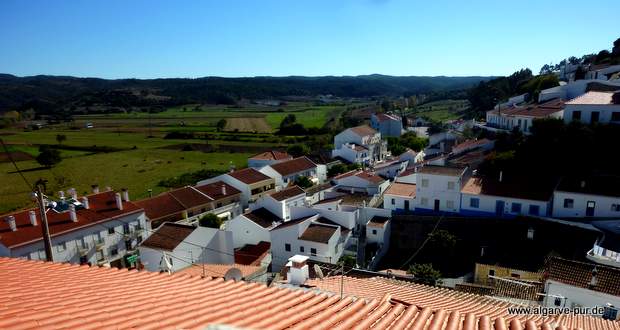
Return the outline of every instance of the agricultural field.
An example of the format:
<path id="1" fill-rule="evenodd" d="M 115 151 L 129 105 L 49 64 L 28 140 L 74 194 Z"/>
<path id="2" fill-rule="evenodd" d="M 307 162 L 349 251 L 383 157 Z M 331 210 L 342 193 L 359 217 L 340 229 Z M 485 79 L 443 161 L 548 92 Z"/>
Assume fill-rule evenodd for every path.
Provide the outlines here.
<path id="1" fill-rule="evenodd" d="M 441 100 L 427 103 L 417 106 L 408 112 L 409 115 L 422 116 L 434 121 L 447 121 L 461 118 L 464 111 L 469 108 L 469 102 L 465 100 Z"/>

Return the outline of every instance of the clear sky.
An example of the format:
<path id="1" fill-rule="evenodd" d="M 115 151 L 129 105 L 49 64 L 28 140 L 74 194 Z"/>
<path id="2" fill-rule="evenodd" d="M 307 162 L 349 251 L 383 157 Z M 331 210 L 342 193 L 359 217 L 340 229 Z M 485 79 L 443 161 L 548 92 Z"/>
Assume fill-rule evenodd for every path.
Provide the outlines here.
<path id="1" fill-rule="evenodd" d="M 612 42 L 620 36 L 620 0 L 488 0 L 277 0 L 169 0 L 0 0 L 0 72 L 22 76 L 39 74 L 66 75 L 112 78 L 197 77 L 213 75 L 221 76 L 352 75 L 379 73 L 393 75 L 505 75 L 523 67 L 529 67 L 536 73 L 544 63 L 555 62 L 572 55 L 581 55 L 611 48 Z"/>

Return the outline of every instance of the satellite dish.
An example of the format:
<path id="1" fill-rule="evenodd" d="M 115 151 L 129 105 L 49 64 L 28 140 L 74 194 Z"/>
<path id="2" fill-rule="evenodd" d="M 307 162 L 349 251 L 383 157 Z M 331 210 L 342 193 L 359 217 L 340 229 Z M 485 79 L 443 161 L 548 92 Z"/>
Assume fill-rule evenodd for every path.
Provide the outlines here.
<path id="1" fill-rule="evenodd" d="M 324 277 L 324 275 L 321 268 L 317 265 L 319 264 L 314 264 L 314 270 L 317 276 L 321 279 L 325 278 Z"/>
<path id="2" fill-rule="evenodd" d="M 240 269 L 236 268 L 231 268 L 225 273 L 224 278 L 226 280 L 231 280 L 238 281 L 242 279 L 242 273 Z"/>

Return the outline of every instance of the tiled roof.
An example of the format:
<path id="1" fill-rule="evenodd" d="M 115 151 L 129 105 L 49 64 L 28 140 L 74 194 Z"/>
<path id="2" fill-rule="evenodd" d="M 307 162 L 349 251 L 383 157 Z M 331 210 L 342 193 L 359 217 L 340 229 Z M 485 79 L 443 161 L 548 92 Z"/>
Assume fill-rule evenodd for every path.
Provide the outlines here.
<path id="1" fill-rule="evenodd" d="M 565 103 L 568 105 L 613 105 L 612 99 L 613 95 L 617 92 L 608 92 L 590 91 Z"/>
<path id="2" fill-rule="evenodd" d="M 262 284 L 230 281 L 180 274 L 142 272 L 65 264 L 57 264 L 0 257 L 0 272 L 6 280 L 0 283 L 0 329 L 54 328 L 59 329 L 89 328 L 126 329 L 204 329 L 208 326 L 217 324 L 246 329 L 283 329 L 287 328 L 306 329 L 393 329 L 492 329 L 495 323 L 497 329 L 524 330 L 526 325 L 514 320 L 509 321 L 501 319 L 493 320 L 486 316 L 478 318 L 474 314 L 417 307 L 386 295 L 380 299 L 356 299 L 346 296 L 342 299 L 338 295 L 266 286 Z M 585 330 L 596 329 L 617 329 L 614 322 L 582 317 L 580 326 Z"/>
<path id="3" fill-rule="evenodd" d="M 168 217 L 179 214 L 186 209 L 179 201 L 166 192 L 162 194 L 154 197 L 141 200 L 135 202 L 135 204 L 144 209 L 146 215 L 152 222 L 161 218 Z"/>
<path id="4" fill-rule="evenodd" d="M 268 228 L 272 227 L 274 222 L 283 221 L 279 217 L 271 212 L 264 208 L 260 208 L 247 213 L 243 214 L 243 216 L 254 222 L 258 225 L 264 228 Z"/>
<path id="5" fill-rule="evenodd" d="M 375 114 L 377 118 L 378 121 L 381 122 L 390 120 L 395 121 L 400 121 L 401 119 L 394 115 L 382 113 L 377 113 L 379 114 Z"/>
<path id="6" fill-rule="evenodd" d="M 565 259 L 554 257 L 549 262 L 547 272 L 547 279 L 553 280 L 570 285 L 610 294 L 616 296 L 620 296 L 620 268 L 610 267 L 598 264 L 594 264 Z M 596 266 L 596 278 L 597 282 L 595 286 L 589 286 L 592 279 L 593 271 Z"/>
<path id="7" fill-rule="evenodd" d="M 279 192 L 273 193 L 270 195 L 271 197 L 278 201 L 282 201 L 287 199 L 293 197 L 300 195 L 305 195 L 305 191 L 303 189 L 296 185 L 285 188 Z"/>
<path id="8" fill-rule="evenodd" d="M 484 138 L 482 139 L 469 139 L 453 147 L 453 153 L 455 149 L 471 149 L 475 148 L 491 143 L 491 140 Z"/>
<path id="9" fill-rule="evenodd" d="M 311 160 L 304 156 L 293 159 L 270 165 L 270 167 L 281 175 L 286 176 L 311 169 L 316 167 L 317 165 L 311 161 Z"/>
<path id="10" fill-rule="evenodd" d="M 348 177 L 355 176 L 372 183 L 377 184 L 383 183 L 386 180 L 381 177 L 373 173 L 367 171 L 359 170 L 351 170 L 353 171 L 346 172 L 339 175 L 333 178 L 335 180 L 340 180 Z"/>
<path id="11" fill-rule="evenodd" d="M 378 132 L 375 130 L 367 125 L 362 125 L 348 129 L 350 130 L 356 134 L 362 137 L 370 135 L 374 135 Z"/>
<path id="12" fill-rule="evenodd" d="M 172 251 L 192 233 L 195 229 L 195 226 L 173 223 L 164 223 L 144 241 L 139 246 L 149 248 L 160 250 Z"/>
<path id="13" fill-rule="evenodd" d="M 262 260 L 265 258 L 270 251 L 271 243 L 269 242 L 262 241 L 257 244 L 248 244 L 240 248 L 235 250 L 234 257 L 235 259 L 235 263 L 245 265 L 261 265 Z"/>
<path id="14" fill-rule="evenodd" d="M 525 178 L 501 181 L 490 179 L 492 178 L 478 177 L 470 177 L 461 190 L 462 193 L 474 195 L 486 195 L 517 198 L 530 200 L 545 201 L 549 201 L 553 194 L 553 181 L 529 180 Z"/>
<path id="15" fill-rule="evenodd" d="M 578 316 L 565 314 L 559 317 L 550 317 L 546 318 L 536 315 L 508 315 L 507 307 L 520 306 L 487 297 L 440 288 L 389 279 L 383 277 L 361 278 L 334 276 L 321 279 L 312 279 L 305 282 L 306 285 L 313 286 L 323 291 L 327 291 L 339 294 L 342 286 L 344 295 L 368 299 L 379 299 L 387 294 L 395 301 L 416 307 L 423 312 L 416 318 L 416 322 L 421 324 L 420 329 L 436 329 L 429 324 L 436 322 L 435 318 L 441 316 L 438 329 L 492 329 L 495 323 L 495 329 L 546 329 L 554 329 L 554 324 L 558 322 L 566 327 L 558 329 L 578 329 L 588 330 L 611 329 L 620 329 L 620 322 L 608 321 L 601 318 L 588 316 Z M 522 324 L 531 323 L 530 327 L 516 327 L 515 322 Z M 548 324 L 549 328 L 543 325 Z"/>
<path id="16" fill-rule="evenodd" d="M 504 109 L 500 109 L 499 112 L 502 116 L 521 116 L 539 118 L 545 118 L 551 115 L 564 109 L 564 101 L 560 99 L 554 99 L 549 101 L 542 104 L 531 105 L 525 106 L 516 106 Z M 498 114 L 498 110 L 496 108 L 495 110 L 488 111 L 493 114 Z"/>
<path id="17" fill-rule="evenodd" d="M 186 208 L 192 208 L 202 206 L 210 203 L 214 200 L 197 190 L 196 188 L 189 186 L 181 188 L 169 191 L 168 193 Z"/>
<path id="18" fill-rule="evenodd" d="M 367 226 L 384 228 L 385 224 L 389 221 L 389 218 L 387 217 L 378 216 L 374 216 L 368 221 Z"/>
<path id="19" fill-rule="evenodd" d="M 232 186 L 221 181 L 217 181 L 212 183 L 195 187 L 195 189 L 208 196 L 214 200 L 217 200 L 241 193 L 242 192 Z M 225 190 L 225 194 L 223 194 L 223 190 Z M 225 187 L 224 189 L 221 187 Z"/>
<path id="20" fill-rule="evenodd" d="M 426 165 L 418 168 L 418 173 L 438 175 L 457 176 L 461 176 L 465 169 L 460 167 L 439 166 L 435 165 Z"/>
<path id="21" fill-rule="evenodd" d="M 405 183 L 397 182 L 393 182 L 385 192 L 384 194 L 391 195 L 414 198 L 416 195 L 416 184 Z"/>
<path id="22" fill-rule="evenodd" d="M 115 194 L 114 190 L 100 193 L 87 196 L 89 201 L 89 209 L 79 208 L 76 210 L 77 218 L 77 222 L 71 221 L 69 212 L 56 213 L 53 209 L 47 212 L 49 232 L 52 237 L 64 234 L 94 225 L 99 225 L 114 219 L 143 211 L 139 206 L 132 202 L 122 202 L 123 209 L 119 210 L 116 206 Z M 12 248 L 42 240 L 41 221 L 38 209 L 29 209 L 11 213 L 0 216 L 0 242 L 8 248 Z M 11 231 L 8 223 L 2 220 L 9 215 L 14 215 L 17 227 L 17 231 Z M 29 210 L 36 210 L 37 218 L 37 226 L 31 225 L 29 218 Z"/>
<path id="23" fill-rule="evenodd" d="M 271 179 L 270 177 L 264 174 L 253 168 L 247 168 L 239 170 L 226 174 L 246 184 L 252 184 Z"/>
<path id="24" fill-rule="evenodd" d="M 240 270 L 242 275 L 242 279 L 250 278 L 260 272 L 264 272 L 265 268 L 266 267 L 249 265 L 233 264 L 195 264 L 176 272 L 176 274 L 184 274 L 201 277 L 202 276 L 216 278 L 223 278 L 229 270 L 235 268 Z"/>
<path id="25" fill-rule="evenodd" d="M 249 159 L 260 160 L 281 160 L 290 159 L 293 157 L 288 154 L 289 153 L 273 150 L 257 154 L 249 158 Z"/>
<path id="26" fill-rule="evenodd" d="M 311 223 L 298 239 L 302 240 L 315 242 L 322 243 L 328 243 L 329 239 L 334 235 L 338 228 L 334 226 L 321 224 L 317 223 Z"/>
<path id="27" fill-rule="evenodd" d="M 594 176 L 577 176 L 566 177 L 561 180 L 556 190 L 560 191 L 596 195 L 600 195 L 614 197 L 620 197 L 620 189 L 617 188 L 620 186 L 620 176 L 606 176 L 602 175 Z"/>

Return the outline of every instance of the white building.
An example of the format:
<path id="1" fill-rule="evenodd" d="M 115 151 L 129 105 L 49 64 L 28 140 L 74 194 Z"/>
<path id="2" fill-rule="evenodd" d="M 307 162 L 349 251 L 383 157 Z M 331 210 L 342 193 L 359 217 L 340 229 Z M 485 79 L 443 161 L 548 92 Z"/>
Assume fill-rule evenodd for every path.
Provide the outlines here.
<path id="1" fill-rule="evenodd" d="M 334 189 L 341 191 L 351 192 L 351 194 L 356 193 L 363 193 L 367 195 L 380 195 L 386 190 L 390 182 L 371 172 L 360 170 L 354 170 L 339 175 L 333 178 L 332 180 L 335 185 Z"/>
<path id="2" fill-rule="evenodd" d="M 53 261 L 58 262 L 67 262 L 75 264 L 107 265 L 129 267 L 135 266 L 134 262 L 127 261 L 124 257 L 134 254 L 137 244 L 150 235 L 150 227 L 146 219 L 144 210 L 129 200 L 128 190 L 123 190 L 122 194 L 113 191 L 99 192 L 96 187 L 93 194 L 78 198 L 75 189 L 69 191 L 65 199 L 64 192 L 60 192 L 61 200 L 54 201 L 50 199 L 45 200 L 50 210 L 46 212 L 52 244 Z M 46 260 L 46 255 L 42 237 L 41 220 L 38 208 L 10 213 L 0 217 L 5 221 L 0 221 L 0 256 L 38 260 Z"/>
<path id="3" fill-rule="evenodd" d="M 387 155 L 387 142 L 381 140 L 381 134 L 367 125 L 357 126 L 358 127 L 349 128 L 341 132 L 334 137 L 334 150 L 332 150 L 332 158 L 340 157 L 352 163 L 366 164 L 370 165 L 376 162 L 384 160 Z"/>
<path id="4" fill-rule="evenodd" d="M 148 271 L 156 272 L 163 271 L 175 272 L 191 266 L 195 263 L 210 264 L 234 264 L 234 253 L 232 237 L 232 232 L 212 228 L 196 227 L 189 225 L 173 223 L 164 223 L 147 239 L 141 243 L 139 247 L 141 262 Z"/>
<path id="5" fill-rule="evenodd" d="M 498 108 L 486 112 L 486 126 L 493 128 L 511 131 L 516 128 L 520 131 L 527 134 L 531 133 L 531 128 L 534 120 L 538 119 L 551 118 L 561 119 L 563 115 L 564 103 L 561 99 L 553 99 L 541 104 L 522 106 L 514 106 L 507 108 Z"/>
<path id="6" fill-rule="evenodd" d="M 294 159 L 288 153 L 279 151 L 271 150 L 273 151 L 268 151 L 260 153 L 248 158 L 248 167 L 255 168 L 259 169 L 265 166 L 270 165 L 284 161 Z"/>
<path id="7" fill-rule="evenodd" d="M 257 245 L 261 242 L 271 242 L 270 231 L 283 222 L 283 219 L 279 216 L 271 212 L 265 208 L 261 207 L 240 215 L 228 221 L 224 224 L 224 228 L 233 233 L 233 242 L 234 248 L 239 248 L 249 244 Z"/>
<path id="8" fill-rule="evenodd" d="M 534 188 L 529 186 L 524 182 L 510 183 L 479 177 L 471 177 L 466 181 L 461 190 L 460 214 L 468 216 L 481 216 L 504 217 L 527 216 L 548 216 L 552 195 L 552 186 L 546 189 L 539 186 Z"/>
<path id="9" fill-rule="evenodd" d="M 387 217 L 377 216 L 373 216 L 366 224 L 366 239 L 367 243 L 385 244 L 389 245 L 390 235 L 390 219 Z"/>
<path id="10" fill-rule="evenodd" d="M 393 179 L 406 169 L 409 163 L 409 160 L 403 160 L 396 158 L 397 159 L 388 160 L 378 163 L 371 167 L 374 173 L 388 179 Z"/>
<path id="11" fill-rule="evenodd" d="M 620 221 L 598 220 L 600 221 L 592 221 L 591 224 L 596 228 L 602 232 L 602 234 L 594 244 L 592 249 L 586 253 L 586 258 L 593 262 L 609 266 L 620 268 Z"/>
<path id="12" fill-rule="evenodd" d="M 568 124 L 573 121 L 577 121 L 588 124 L 598 123 L 611 124 L 620 124 L 620 92 L 600 92 L 590 91 L 581 96 L 566 102 L 564 113 L 564 122 Z"/>
<path id="13" fill-rule="evenodd" d="M 274 179 L 276 186 L 282 188 L 293 184 L 298 177 L 307 177 L 314 185 L 319 184 L 324 182 L 326 178 L 326 169 L 325 165 L 318 165 L 306 157 L 302 156 L 297 158 L 266 166 L 260 169 L 260 172 Z"/>
<path id="14" fill-rule="evenodd" d="M 247 168 L 220 175 L 216 177 L 198 182 L 196 186 L 199 190 L 201 186 L 220 181 L 225 183 L 235 188 L 241 192 L 241 196 L 240 200 L 243 208 L 246 208 L 249 204 L 254 202 L 261 197 L 276 191 L 276 180 L 253 168 Z"/>
<path id="15" fill-rule="evenodd" d="M 590 90 L 597 85 L 602 85 L 608 88 L 620 88 L 620 81 L 584 80 L 578 80 L 566 84 L 542 90 L 539 95 L 538 102 L 541 103 L 553 99 L 557 99 L 570 100 L 578 97 L 586 93 L 586 91 Z"/>
<path id="16" fill-rule="evenodd" d="M 371 127 L 380 133 L 384 137 L 397 137 L 401 135 L 403 131 L 403 122 L 401 117 L 394 114 L 376 113 L 371 114 Z"/>
<path id="17" fill-rule="evenodd" d="M 609 176 L 590 176 L 586 177 L 578 177 L 564 178 L 557 187 L 553 194 L 553 217 L 560 218 L 578 218 L 591 217 L 614 218 L 620 217 L 620 192 L 618 188 L 620 181 L 619 177 Z"/>
<path id="18" fill-rule="evenodd" d="M 416 184 L 414 183 L 394 182 L 389 187 L 384 194 L 383 201 L 383 208 L 399 213 L 411 212 L 415 210 Z"/>
<path id="19" fill-rule="evenodd" d="M 460 202 L 461 198 L 460 193 L 463 183 L 463 178 L 467 168 L 440 166 L 430 165 L 426 165 L 418 169 L 416 180 L 415 208 L 416 212 L 449 212 L 458 213 L 460 209 Z"/>

